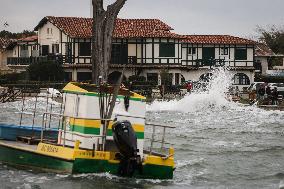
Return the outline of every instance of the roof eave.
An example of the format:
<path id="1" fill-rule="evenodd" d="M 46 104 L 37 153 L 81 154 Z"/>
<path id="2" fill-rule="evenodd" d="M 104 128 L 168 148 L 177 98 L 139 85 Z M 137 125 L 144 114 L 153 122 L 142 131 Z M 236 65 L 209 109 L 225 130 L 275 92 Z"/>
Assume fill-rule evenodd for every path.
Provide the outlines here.
<path id="1" fill-rule="evenodd" d="M 38 24 L 34 29 L 34 31 L 38 31 L 39 27 L 40 28 L 47 23 L 48 19 L 49 21 L 48 17 L 44 17 Z"/>

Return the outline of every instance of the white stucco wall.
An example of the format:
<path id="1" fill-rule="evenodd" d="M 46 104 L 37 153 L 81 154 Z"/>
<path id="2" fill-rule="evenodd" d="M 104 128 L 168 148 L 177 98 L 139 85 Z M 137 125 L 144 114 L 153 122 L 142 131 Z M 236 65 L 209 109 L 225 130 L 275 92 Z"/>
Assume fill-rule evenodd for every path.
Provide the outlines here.
<path id="1" fill-rule="evenodd" d="M 52 50 L 52 44 L 56 44 L 60 44 L 61 38 L 60 34 L 61 32 L 58 28 L 48 21 L 43 27 L 39 28 L 38 33 L 38 43 L 41 45 L 49 45 L 49 52 L 53 51 Z M 65 46 L 63 43 L 62 47 L 63 48 L 61 51 L 61 46 L 59 45 L 59 53 L 65 52 Z M 67 41 L 67 37 L 63 32 L 62 34 L 62 41 L 65 42 Z M 52 33 L 48 34 L 47 35 L 47 30 L 49 27 L 49 31 L 52 30 Z"/>
<path id="2" fill-rule="evenodd" d="M 11 50 L 8 50 L 4 51 L 2 58 L 2 64 L 5 68 L 7 65 L 7 59 L 8 57 L 12 57 L 13 55 L 13 51 Z"/>
<path id="3" fill-rule="evenodd" d="M 261 64 L 262 68 L 261 72 L 262 74 L 266 74 L 266 72 L 268 69 L 268 62 L 267 57 L 259 57 L 259 56 L 255 58 L 256 62 L 259 61 Z"/>

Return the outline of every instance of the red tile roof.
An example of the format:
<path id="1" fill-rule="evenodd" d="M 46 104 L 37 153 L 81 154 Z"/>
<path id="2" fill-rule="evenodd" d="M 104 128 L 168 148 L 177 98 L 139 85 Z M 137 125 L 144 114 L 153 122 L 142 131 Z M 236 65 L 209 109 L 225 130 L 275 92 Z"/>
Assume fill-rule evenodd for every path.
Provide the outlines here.
<path id="1" fill-rule="evenodd" d="M 32 36 L 31 36 L 23 38 L 18 39 L 19 42 L 22 42 L 20 41 L 25 42 L 30 42 L 37 41 L 38 40 L 38 36 L 36 35 Z"/>
<path id="2" fill-rule="evenodd" d="M 266 44 L 262 43 L 257 43 L 256 46 L 255 51 L 255 55 L 258 56 L 275 56 L 275 54 Z"/>
<path id="3" fill-rule="evenodd" d="M 115 28 L 114 33 L 114 38 L 133 38 L 142 37 L 140 38 L 149 37 L 159 37 L 172 38 L 178 36 L 170 32 L 172 28 L 158 19 L 117 19 Z M 58 17 L 48 16 L 41 20 L 41 22 L 37 25 L 35 29 L 36 31 L 41 27 L 48 21 L 53 24 L 66 34 L 73 38 L 90 38 L 92 35 L 92 18 L 67 17 Z"/>
<path id="4" fill-rule="evenodd" d="M 238 37 L 236 37 L 228 35 L 183 35 L 184 39 L 181 41 L 185 43 L 206 44 L 245 44 L 255 44 L 256 42 L 254 41 Z"/>

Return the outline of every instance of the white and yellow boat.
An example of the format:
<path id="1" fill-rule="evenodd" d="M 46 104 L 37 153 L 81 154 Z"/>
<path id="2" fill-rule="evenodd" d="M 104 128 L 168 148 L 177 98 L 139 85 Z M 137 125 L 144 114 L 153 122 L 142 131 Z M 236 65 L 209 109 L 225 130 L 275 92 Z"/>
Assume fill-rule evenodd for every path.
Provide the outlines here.
<path id="1" fill-rule="evenodd" d="M 153 152 L 154 134 L 153 135 L 150 148 L 145 151 L 144 144 L 144 140 L 146 104 L 145 97 L 124 89 L 120 89 L 116 100 L 114 109 L 110 119 L 103 119 L 102 110 L 109 104 L 113 88 L 109 87 L 100 88 L 94 85 L 77 83 L 68 83 L 64 89 L 63 102 L 63 112 L 61 116 L 62 121 L 58 133 L 58 139 L 55 143 L 44 139 L 46 129 L 43 123 L 42 128 L 40 143 L 32 144 L 34 143 L 27 144 L 17 141 L 0 140 L 0 161 L 10 164 L 26 167 L 38 168 L 43 170 L 56 172 L 79 173 L 93 173 L 108 172 L 115 175 L 154 179 L 169 179 L 173 178 L 174 166 L 174 150 L 170 147 L 167 155 L 165 155 Z M 53 115 L 50 113 L 46 113 L 42 116 Z M 161 142 L 163 147 L 164 136 Z M 162 130 L 165 132 L 165 125 Z"/>

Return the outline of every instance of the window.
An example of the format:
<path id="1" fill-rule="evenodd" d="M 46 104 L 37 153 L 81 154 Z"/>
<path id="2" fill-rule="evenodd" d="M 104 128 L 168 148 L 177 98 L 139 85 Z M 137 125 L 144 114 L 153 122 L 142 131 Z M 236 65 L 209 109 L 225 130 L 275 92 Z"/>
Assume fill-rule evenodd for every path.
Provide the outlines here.
<path id="1" fill-rule="evenodd" d="M 213 47 L 203 47 L 202 50 L 202 62 L 201 62 L 203 66 L 211 66 L 215 64 L 215 48 Z"/>
<path id="2" fill-rule="evenodd" d="M 226 47 L 222 47 L 224 48 L 220 48 L 220 54 L 223 55 L 228 55 L 229 49 Z"/>
<path id="3" fill-rule="evenodd" d="M 153 82 L 154 85 L 158 85 L 158 73 L 147 73 L 147 81 Z"/>
<path id="4" fill-rule="evenodd" d="M 91 56 L 91 43 L 89 42 L 81 42 L 83 43 L 79 43 L 79 56 Z"/>
<path id="5" fill-rule="evenodd" d="M 234 84 L 237 85 L 250 85 L 250 81 L 248 76 L 246 74 L 242 73 L 238 73 L 234 75 Z"/>
<path id="6" fill-rule="evenodd" d="M 45 56 L 49 54 L 49 45 L 42 45 L 41 49 L 42 55 L 43 56 Z"/>
<path id="7" fill-rule="evenodd" d="M 111 61 L 112 64 L 127 64 L 128 62 L 128 45 L 126 44 L 112 44 Z"/>
<path id="8" fill-rule="evenodd" d="M 20 48 L 20 57 L 29 57 L 29 55 L 28 46 L 26 45 L 21 45 Z"/>
<path id="9" fill-rule="evenodd" d="M 159 56 L 162 57 L 175 57 L 175 44 L 173 43 L 161 43 L 160 45 L 159 52 Z"/>
<path id="10" fill-rule="evenodd" d="M 47 28 L 47 33 L 48 35 L 52 35 L 52 28 Z"/>
<path id="11" fill-rule="evenodd" d="M 55 54 L 59 53 L 59 44 L 52 44 L 52 53 Z"/>
<path id="12" fill-rule="evenodd" d="M 195 55 L 196 53 L 196 48 L 195 47 L 191 47 L 189 48 L 188 49 L 188 55 Z"/>
<path id="13" fill-rule="evenodd" d="M 72 81 L 72 72 L 65 72 L 64 75 L 64 81 Z"/>
<path id="14" fill-rule="evenodd" d="M 22 45 L 20 46 L 21 50 L 21 51 L 28 50 L 28 46 L 26 45 Z"/>
<path id="15" fill-rule="evenodd" d="M 162 73 L 160 74 L 161 78 L 161 83 L 162 85 L 171 86 L 173 81 L 173 74 L 171 73 Z"/>
<path id="16" fill-rule="evenodd" d="M 179 83 L 180 79 L 180 73 L 175 73 L 175 85 L 178 85 L 180 82 Z"/>
<path id="17" fill-rule="evenodd" d="M 39 52 L 38 47 L 37 45 L 33 45 L 32 48 L 31 56 L 34 57 L 38 57 L 39 56 Z"/>
<path id="18" fill-rule="evenodd" d="M 69 43 L 65 43 L 65 49 L 66 59 L 66 63 L 70 63 L 69 64 L 73 63 L 73 59 L 71 58 L 73 58 L 72 47 L 72 43 L 68 42 Z"/>
<path id="19" fill-rule="evenodd" d="M 235 59 L 238 60 L 247 60 L 247 49 L 245 48 L 236 48 L 235 51 Z"/>

